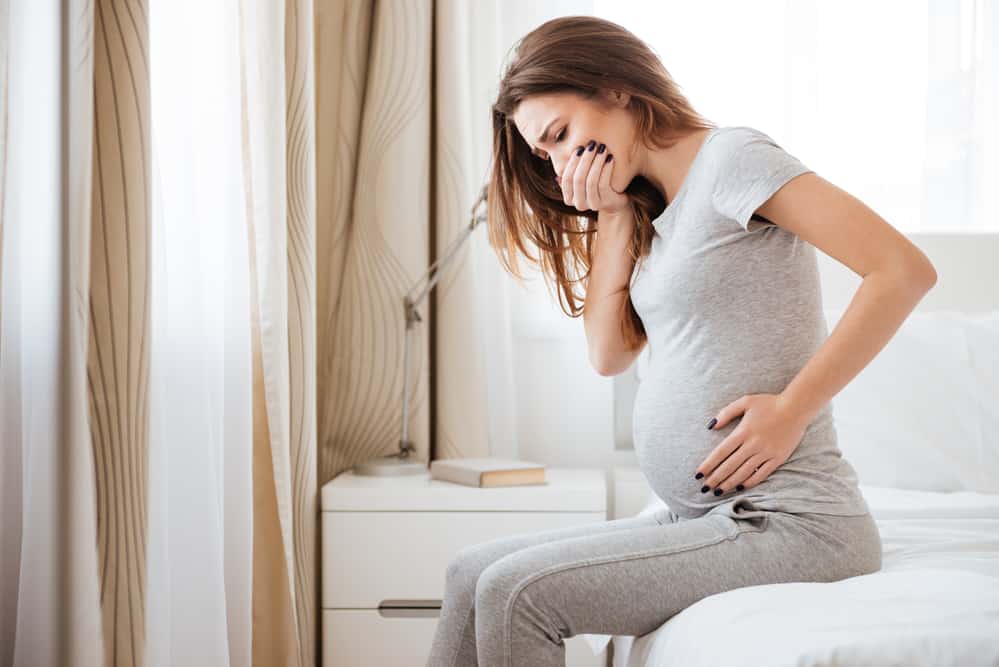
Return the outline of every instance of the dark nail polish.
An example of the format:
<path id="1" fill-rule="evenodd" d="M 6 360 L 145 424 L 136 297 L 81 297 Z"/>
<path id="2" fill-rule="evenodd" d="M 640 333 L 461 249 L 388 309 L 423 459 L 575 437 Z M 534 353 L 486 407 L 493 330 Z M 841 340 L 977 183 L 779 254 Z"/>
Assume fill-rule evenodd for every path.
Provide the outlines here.
<path id="1" fill-rule="evenodd" d="M 708 423 L 707 428 L 709 430 L 713 428 L 716 424 L 718 420 L 716 419 L 718 418 L 712 418 L 710 422 Z"/>
<path id="2" fill-rule="evenodd" d="M 714 495 L 716 496 L 720 496 L 723 492 L 722 489 L 718 488 L 717 487 L 714 491 Z"/>
<path id="3" fill-rule="evenodd" d="M 581 156 L 583 153 L 585 149 L 584 147 L 579 147 L 576 153 L 577 156 Z"/>
<path id="4" fill-rule="evenodd" d="M 701 488 L 701 492 L 704 493 L 708 491 L 709 490 L 709 486 L 704 486 Z"/>
<path id="5" fill-rule="evenodd" d="M 695 479 L 700 479 L 705 475 L 701 472 L 697 472 L 695 476 Z"/>
<path id="6" fill-rule="evenodd" d="M 739 491 L 743 491 L 745 487 L 741 484 L 740 484 L 735 488 Z"/>
<path id="7" fill-rule="evenodd" d="M 601 154 L 605 151 L 606 147 L 606 145 L 602 143 L 598 146 L 597 150 L 597 154 Z"/>
<path id="8" fill-rule="evenodd" d="M 596 143 L 593 139 L 587 145 L 587 151 L 593 151 L 594 147 L 595 147 Z"/>
<path id="9" fill-rule="evenodd" d="M 613 155 L 611 154 L 607 156 L 606 162 L 608 163 L 612 161 L 613 157 Z"/>

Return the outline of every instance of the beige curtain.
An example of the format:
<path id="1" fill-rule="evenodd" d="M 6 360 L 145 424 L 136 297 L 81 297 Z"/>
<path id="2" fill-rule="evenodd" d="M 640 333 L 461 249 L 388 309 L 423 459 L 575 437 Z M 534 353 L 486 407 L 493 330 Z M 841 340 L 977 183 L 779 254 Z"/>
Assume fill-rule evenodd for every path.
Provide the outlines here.
<path id="1" fill-rule="evenodd" d="M 397 451 L 402 415 L 403 295 L 464 227 L 487 172 L 489 102 L 505 45 L 494 34 L 500 3 L 467 4 L 456 0 L 233 0 L 227 37 L 232 39 L 238 82 L 239 181 L 246 246 L 247 383 L 251 383 L 247 454 L 252 459 L 251 494 L 240 510 L 252 524 L 249 590 L 233 592 L 231 580 L 220 603 L 230 665 L 316 665 L 320 660 L 318 489 L 358 461 Z M 167 631 L 149 620 L 150 502 L 167 503 L 150 484 L 150 425 L 165 408 L 150 398 L 151 367 L 169 334 L 156 329 L 156 265 L 164 249 L 154 240 L 157 170 L 151 137 L 150 12 L 148 0 L 71 0 L 65 3 L 0 0 L 0 434 L 4 439 L 0 476 L 4 543 L 0 552 L 0 664 L 144 665 L 151 634 Z M 506 312 L 482 303 L 483 290 L 495 289 L 495 261 L 481 228 L 422 307 L 411 360 L 410 432 L 419 460 L 490 454 L 488 371 L 505 352 L 483 345 L 483 323 Z M 32 209 L 41 199 L 29 190 L 37 130 L 47 136 L 55 206 L 48 228 L 52 310 L 37 316 L 27 305 L 39 267 L 21 252 L 43 234 Z M 61 110 L 52 124 L 26 113 L 35 76 L 46 76 Z M 156 664 L 168 664 L 167 637 L 157 640 Z M 61 54 L 46 71 L 32 54 Z M 39 321 L 45 325 L 44 365 L 40 363 Z M 38 42 L 39 25 L 50 41 Z"/>
<path id="2" fill-rule="evenodd" d="M 401 436 L 404 314 L 401 298 L 470 221 L 470 209 L 486 178 L 489 107 L 483 102 L 492 91 L 494 31 L 497 2 L 328 0 L 316 2 L 318 232 L 318 405 L 321 484 L 360 461 L 395 453 Z M 484 352 L 477 314 L 482 285 L 470 258 L 489 261 L 483 228 L 474 240 L 466 245 L 421 308 L 424 321 L 414 329 L 410 377 L 410 435 L 419 461 L 434 458 L 489 455 Z"/>
<path id="3" fill-rule="evenodd" d="M 51 230 L 58 317 L 49 322 L 54 333 L 50 377 L 25 377 L 15 371 L 33 372 L 25 301 L 2 313 L 5 340 L 3 404 L 4 481 L 19 477 L 17 486 L 5 483 L 3 520 L 5 593 L 0 663 L 22 665 L 141 665 L 145 662 L 148 522 L 149 359 L 158 338 L 150 326 L 152 175 L 150 132 L 149 8 L 144 0 L 79 0 L 56 7 L 10 0 L 0 7 L 3 71 L 1 129 L 27 106 L 9 95 L 10 67 L 29 72 L 31 26 L 44 26 L 59 58 L 51 80 L 62 110 L 57 123 L 44 128 L 58 170 L 52 195 L 62 199 Z M 315 203 L 312 1 L 241 0 L 238 4 L 241 81 L 246 233 L 251 248 L 252 306 L 245 319 L 252 328 L 253 406 L 253 494 L 252 665 L 312 665 L 317 663 L 317 473 L 315 409 Z M 26 294 L 29 267 L 15 255 L 35 231 L 22 196 L 9 203 L 8 178 L 0 179 L 4 213 L 20 205 L 13 218 L 1 216 L 0 240 L 16 233 L 19 247 L 3 244 L 3 293 Z M 48 405 L 55 417 L 51 436 L 29 428 L 40 405 L 33 390 L 42 381 L 55 392 Z M 44 459 L 50 465 L 44 476 L 28 470 L 22 480 L 16 464 Z M 14 166 L 29 170 L 27 129 Z M 0 165 L 8 165 L 10 143 L 0 142 Z M 46 558 L 33 562 L 28 555 L 43 551 Z"/>
<path id="4" fill-rule="evenodd" d="M 251 267 L 254 443 L 253 448 L 254 519 L 253 524 L 253 665 L 314 665 L 317 653 L 317 519 L 315 345 L 315 227 L 313 15 L 312 0 L 288 0 L 285 6 L 265 0 L 249 0 L 240 3 L 240 66 L 242 106 L 243 170 Z"/>
<path id="5" fill-rule="evenodd" d="M 430 130 L 430 73 L 432 2 L 345 0 L 320 2 L 316 14 L 317 99 L 318 219 L 318 304 L 322 316 L 319 322 L 319 403 L 320 480 L 328 480 L 359 461 L 396 452 L 401 432 L 404 315 L 401 298 L 429 265 L 431 230 L 429 226 Z M 410 375 L 410 438 L 417 449 L 416 459 L 427 460 L 430 416 L 428 374 L 429 332 L 426 321 L 414 330 Z"/>

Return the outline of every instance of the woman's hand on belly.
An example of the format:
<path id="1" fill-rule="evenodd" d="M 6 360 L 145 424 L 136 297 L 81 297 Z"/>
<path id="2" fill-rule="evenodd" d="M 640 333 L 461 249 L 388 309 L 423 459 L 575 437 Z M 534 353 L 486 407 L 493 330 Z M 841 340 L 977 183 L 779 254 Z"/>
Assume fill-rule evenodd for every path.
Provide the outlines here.
<path id="1" fill-rule="evenodd" d="M 738 425 L 708 456 L 693 472 L 695 479 L 702 479 L 710 492 L 720 488 L 722 493 L 754 487 L 763 481 L 778 467 L 788 459 L 801 441 L 809 423 L 803 416 L 790 410 L 777 394 L 756 394 L 743 396 L 723 408 L 718 414 L 715 423 L 709 423 L 709 429 L 718 430 L 737 417 L 743 415 Z"/>

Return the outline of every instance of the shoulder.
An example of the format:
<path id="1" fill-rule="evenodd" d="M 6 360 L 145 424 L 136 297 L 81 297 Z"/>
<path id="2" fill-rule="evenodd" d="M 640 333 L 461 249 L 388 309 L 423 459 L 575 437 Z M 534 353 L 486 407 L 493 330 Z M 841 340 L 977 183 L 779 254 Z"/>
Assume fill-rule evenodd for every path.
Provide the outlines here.
<path id="1" fill-rule="evenodd" d="M 713 208 L 725 217 L 735 221 L 745 229 L 751 230 L 750 222 L 757 210 L 788 181 L 811 170 L 793 155 L 786 151 L 767 133 L 749 126 L 722 127 L 713 135 L 711 148 L 712 178 L 711 195 Z"/>
<path id="2" fill-rule="evenodd" d="M 747 152 L 751 153 L 780 147 L 772 137 L 759 129 L 749 126 L 724 126 L 716 129 L 709 139 L 711 143 L 710 150 L 715 159 L 735 159 L 745 156 Z"/>
<path id="3" fill-rule="evenodd" d="M 711 138 L 710 161 L 717 178 L 717 184 L 743 185 L 763 179 L 767 180 L 794 172 L 798 173 L 809 170 L 796 157 L 788 152 L 768 134 L 756 128 L 748 126 L 726 126 L 717 129 Z"/>

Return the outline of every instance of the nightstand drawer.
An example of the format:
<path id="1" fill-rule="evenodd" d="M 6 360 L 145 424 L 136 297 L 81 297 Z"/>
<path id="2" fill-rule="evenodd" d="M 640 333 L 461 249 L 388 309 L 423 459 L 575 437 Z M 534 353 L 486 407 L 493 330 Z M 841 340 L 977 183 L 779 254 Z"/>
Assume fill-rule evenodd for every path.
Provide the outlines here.
<path id="1" fill-rule="evenodd" d="M 372 666 L 385 667 L 412 667 L 426 664 L 439 617 L 382 617 L 377 610 L 333 610 L 323 609 L 322 614 L 322 667 Z"/>
<path id="2" fill-rule="evenodd" d="M 322 667 L 410 667 L 425 665 L 429 656 L 438 617 L 407 616 L 387 617 L 374 610 L 335 610 L 323 609 L 322 614 Z M 600 667 L 606 663 L 606 651 L 596 656 L 582 636 L 565 639 L 566 667 Z"/>
<path id="3" fill-rule="evenodd" d="M 606 521 L 605 512 L 338 512 L 322 512 L 322 608 L 376 609 L 383 600 L 423 600 L 443 598 L 447 563 L 465 546 L 505 536 Z"/>

